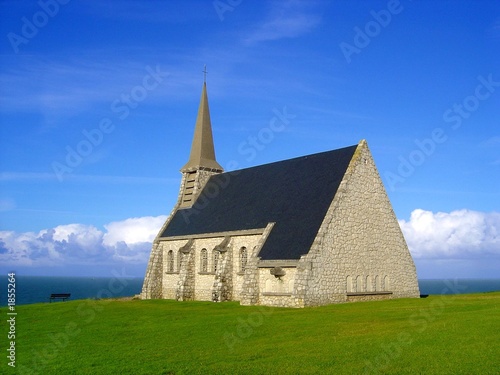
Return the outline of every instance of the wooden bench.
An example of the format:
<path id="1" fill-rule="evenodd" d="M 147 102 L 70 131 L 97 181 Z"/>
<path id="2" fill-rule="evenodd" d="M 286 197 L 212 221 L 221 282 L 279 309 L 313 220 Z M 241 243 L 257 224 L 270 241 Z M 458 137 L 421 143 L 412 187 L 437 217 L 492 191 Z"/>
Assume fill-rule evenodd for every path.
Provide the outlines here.
<path id="1" fill-rule="evenodd" d="M 70 298 L 71 294 L 69 293 L 54 293 L 50 295 L 50 302 L 52 302 L 54 300 L 60 299 L 64 302 L 65 300 Z"/>

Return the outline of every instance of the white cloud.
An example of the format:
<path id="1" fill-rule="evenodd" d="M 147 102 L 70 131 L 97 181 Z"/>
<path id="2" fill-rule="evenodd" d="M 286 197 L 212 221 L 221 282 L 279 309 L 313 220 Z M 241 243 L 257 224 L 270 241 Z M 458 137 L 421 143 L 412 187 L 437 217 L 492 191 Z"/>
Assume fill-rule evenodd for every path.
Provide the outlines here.
<path id="1" fill-rule="evenodd" d="M 76 224 L 61 225 L 54 228 L 45 229 L 37 233 L 31 232 L 18 233 L 11 231 L 0 231 L 0 261 L 3 265 L 20 266 L 47 266 L 88 264 L 112 264 L 117 262 L 134 263 L 147 263 L 152 242 L 167 216 L 151 217 L 133 218 L 105 225 L 106 231 L 102 231 L 92 225 Z"/>
<path id="2" fill-rule="evenodd" d="M 119 242 L 125 241 L 128 245 L 146 242 L 152 243 L 159 230 L 165 221 L 167 217 L 163 216 L 154 217 L 148 216 L 149 217 L 131 218 L 117 222 L 113 222 L 105 225 L 107 232 L 104 236 L 103 243 L 108 246 L 114 246 Z"/>
<path id="3" fill-rule="evenodd" d="M 45 229 L 37 233 L 33 232 L 18 233 L 11 231 L 0 231 L 0 263 L 5 266 L 22 267 L 69 266 L 88 265 L 86 266 L 127 264 L 147 264 L 152 242 L 167 217 L 163 216 L 149 217 L 130 218 L 122 221 L 112 222 L 104 226 L 105 230 L 101 230 L 92 225 L 78 224 L 60 225 L 54 228 Z M 408 221 L 400 220 L 400 224 L 411 252 L 417 262 L 430 262 L 434 263 L 442 261 L 480 262 L 486 267 L 492 260 L 500 257 L 500 213 L 488 213 L 466 210 L 435 213 L 416 208 Z"/>
<path id="4" fill-rule="evenodd" d="M 276 40 L 284 38 L 293 38 L 298 37 L 309 32 L 321 22 L 321 17 L 307 9 L 311 4 L 310 2 L 291 0 L 284 2 L 278 2 L 274 3 L 271 13 L 267 20 L 260 25 L 246 38 L 246 42 L 250 43 L 254 43 L 263 41 Z"/>
<path id="5" fill-rule="evenodd" d="M 500 256 L 500 213 L 495 212 L 487 213 L 468 210 L 459 210 L 448 213 L 442 212 L 435 213 L 416 208 L 411 214 L 409 221 L 400 220 L 400 225 L 412 254 L 415 258 L 440 259 L 458 259 Z"/>

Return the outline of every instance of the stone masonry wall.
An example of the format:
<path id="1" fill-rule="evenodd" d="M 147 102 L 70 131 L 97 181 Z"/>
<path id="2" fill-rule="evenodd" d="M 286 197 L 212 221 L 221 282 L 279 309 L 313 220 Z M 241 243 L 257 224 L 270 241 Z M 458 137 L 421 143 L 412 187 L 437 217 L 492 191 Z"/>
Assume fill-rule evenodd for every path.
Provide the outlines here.
<path id="1" fill-rule="evenodd" d="M 220 287 L 219 294 L 222 290 L 226 300 L 229 296 L 230 300 L 240 300 L 245 273 L 242 269 L 240 254 L 243 247 L 247 249 L 247 264 L 251 263 L 251 253 L 259 241 L 261 234 L 253 234 L 251 235 L 236 235 L 232 237 L 227 245 L 227 251 L 223 253 L 213 250 L 225 240 L 225 236 L 194 239 L 189 254 L 183 254 L 179 250 L 188 243 L 188 239 L 172 240 L 161 240 L 160 245 L 164 260 L 163 265 L 162 299 L 178 299 L 178 285 L 184 285 L 187 281 L 192 282 L 194 294 L 192 300 L 213 301 L 214 286 Z M 167 255 L 170 250 L 174 255 L 174 272 L 168 272 Z M 203 272 L 201 266 L 201 253 L 203 249 L 207 249 L 207 270 Z M 214 252 L 218 252 L 217 273 L 214 267 Z M 188 275 L 192 275 L 193 280 L 188 280 Z M 190 265 L 189 271 L 184 266 Z M 180 264 L 179 257 L 183 258 Z M 186 262 L 189 257 L 189 263 Z"/>
<path id="2" fill-rule="evenodd" d="M 200 169 L 195 171 L 194 184 L 192 194 L 192 199 L 191 204 L 187 205 L 183 205 L 182 202 L 184 194 L 186 187 L 187 180 L 190 174 L 184 171 L 182 178 L 176 207 L 179 206 L 188 207 L 195 203 L 197 199 L 207 183 L 211 176 L 215 175 L 220 173 L 220 172 L 202 169 Z M 214 185 L 207 192 L 207 196 L 202 196 L 203 200 L 211 199 L 211 193 L 218 193 L 218 191 L 221 187 Z M 198 201 L 197 206 L 203 206 L 204 203 L 202 201 Z M 214 190 L 217 189 L 217 192 Z"/>
<path id="3" fill-rule="evenodd" d="M 218 251 L 219 253 L 217 261 L 217 268 L 215 272 L 215 277 L 212 289 L 212 302 L 220 302 L 232 300 L 233 290 L 233 283 L 232 285 L 233 277 L 233 255 L 234 251 L 229 247 L 229 237 L 226 237 L 220 244 L 215 247 L 214 251 Z"/>
<path id="4" fill-rule="evenodd" d="M 143 299 L 157 299 L 162 298 L 162 290 L 163 258 L 163 253 L 161 244 L 155 242 L 153 244 L 146 272 L 145 278 L 140 296 L 142 300 Z"/>
<path id="5" fill-rule="evenodd" d="M 419 297 L 419 292 L 415 266 L 368 148 L 365 141 L 361 141 L 356 151 L 310 251 L 307 255 L 302 257 L 299 263 L 297 279 L 297 287 L 305 284 L 305 291 L 301 294 L 298 289 L 296 295 L 304 297 L 304 305 L 308 306 L 347 301 L 347 292 L 382 291 L 392 291 L 391 298 L 408 297 Z"/>
<path id="6" fill-rule="evenodd" d="M 195 300 L 195 263 L 193 247 L 193 240 L 188 240 L 186 244 L 176 251 L 177 259 L 173 255 L 174 270 L 177 265 L 177 270 L 179 274 L 176 291 L 176 300 L 181 301 Z M 175 252 L 171 253 L 175 255 Z M 169 259 L 167 255 L 167 261 Z"/>
<path id="7" fill-rule="evenodd" d="M 271 268 L 259 268 L 259 285 L 260 291 L 259 304 L 262 305 L 282 307 L 302 307 L 300 303 L 293 296 L 295 278 L 297 269 L 294 267 L 283 268 L 285 275 L 278 278 L 271 274 Z"/>
<path id="8" fill-rule="evenodd" d="M 270 233 L 275 223 L 269 223 L 266 227 L 262 235 L 256 238 L 255 246 L 249 247 L 253 250 L 249 251 L 249 256 L 246 268 L 245 268 L 243 281 L 241 286 L 240 303 L 242 305 L 255 305 L 259 304 L 260 290 L 259 284 L 260 282 L 260 278 L 258 264 L 260 259 L 258 254 Z"/>

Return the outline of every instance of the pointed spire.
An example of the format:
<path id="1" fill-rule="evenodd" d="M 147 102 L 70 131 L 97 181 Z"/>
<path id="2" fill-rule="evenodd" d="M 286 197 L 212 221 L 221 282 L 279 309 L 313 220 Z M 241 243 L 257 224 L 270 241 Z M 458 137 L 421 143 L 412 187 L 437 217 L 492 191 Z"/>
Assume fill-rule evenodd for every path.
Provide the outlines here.
<path id="1" fill-rule="evenodd" d="M 224 169 L 216 162 L 212 131 L 206 86 L 206 82 L 204 82 L 198 112 L 192 144 L 190 156 L 188 163 L 180 170 L 183 172 L 192 171 L 198 169 L 207 169 L 221 172 Z"/>

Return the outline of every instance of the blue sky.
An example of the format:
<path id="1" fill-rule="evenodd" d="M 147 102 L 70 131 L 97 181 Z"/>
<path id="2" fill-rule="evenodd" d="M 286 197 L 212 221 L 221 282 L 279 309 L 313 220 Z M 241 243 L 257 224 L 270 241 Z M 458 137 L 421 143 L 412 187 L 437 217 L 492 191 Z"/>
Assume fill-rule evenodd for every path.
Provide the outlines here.
<path id="1" fill-rule="evenodd" d="M 366 138 L 422 278 L 475 277 L 498 277 L 500 266 L 500 3 L 496 1 L 209 1 L 91 1 L 45 0 L 0 2 L 0 249 L 1 271 L 14 270 L 25 274 L 110 276 L 112 269 L 121 269 L 128 274 L 143 276 L 152 240 L 176 201 L 180 180 L 179 169 L 187 162 L 206 63 L 208 92 L 217 158 L 222 167 L 246 167 L 352 145 Z M 268 131 L 275 116 L 287 117 L 284 129 Z"/>

